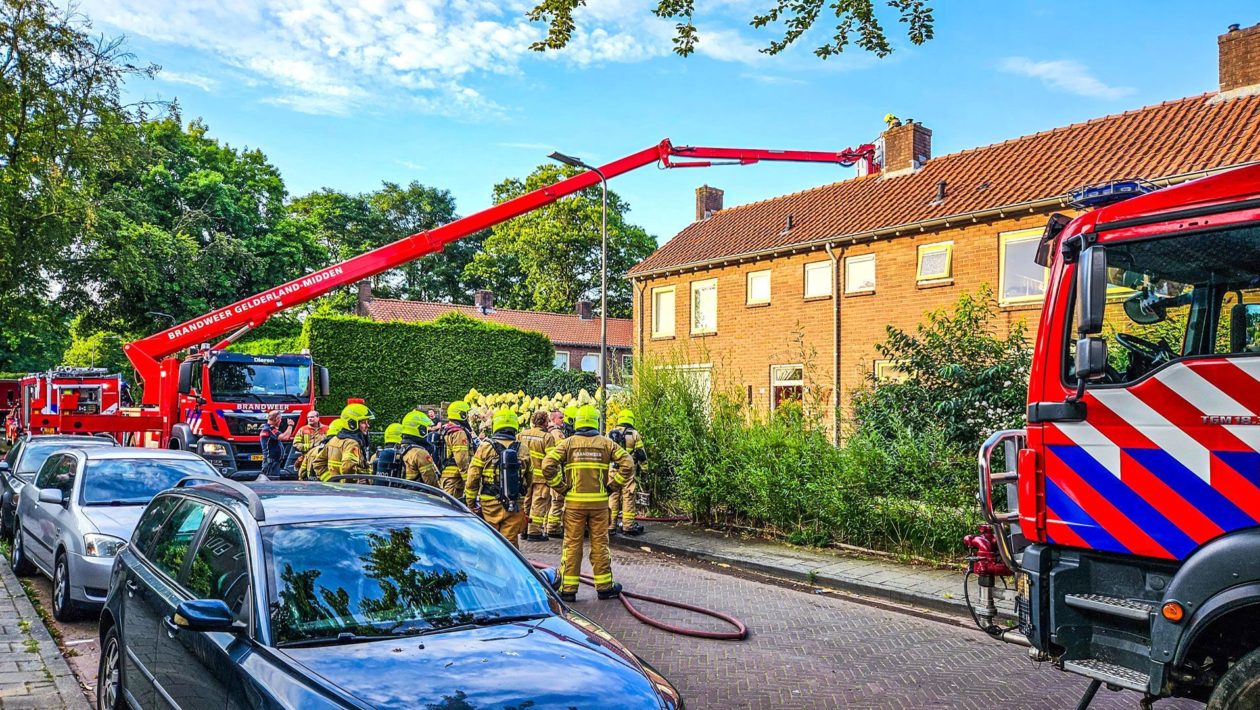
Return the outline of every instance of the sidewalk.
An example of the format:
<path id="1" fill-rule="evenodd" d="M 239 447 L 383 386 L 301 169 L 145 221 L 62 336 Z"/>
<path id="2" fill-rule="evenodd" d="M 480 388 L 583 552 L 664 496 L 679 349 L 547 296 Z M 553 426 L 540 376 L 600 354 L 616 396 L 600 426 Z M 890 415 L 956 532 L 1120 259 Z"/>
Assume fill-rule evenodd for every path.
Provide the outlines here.
<path id="1" fill-rule="evenodd" d="M 866 558 L 851 554 L 791 546 L 787 544 L 737 536 L 684 523 L 643 523 L 648 531 L 639 537 L 612 536 L 613 545 L 640 548 L 724 564 L 777 577 L 791 579 L 887 601 L 968 617 L 963 594 L 963 573 L 959 570 L 944 570 L 898 562 L 873 556 Z"/>
<path id="2" fill-rule="evenodd" d="M 0 708 L 22 708 L 88 710 L 90 706 L 71 670 L 4 559 L 0 556 Z"/>

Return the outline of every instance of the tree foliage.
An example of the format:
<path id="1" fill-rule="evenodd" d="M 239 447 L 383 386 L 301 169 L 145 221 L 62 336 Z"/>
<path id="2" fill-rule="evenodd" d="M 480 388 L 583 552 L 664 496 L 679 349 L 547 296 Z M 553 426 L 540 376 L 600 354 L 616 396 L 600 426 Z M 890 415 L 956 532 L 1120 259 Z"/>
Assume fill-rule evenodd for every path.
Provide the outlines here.
<path id="1" fill-rule="evenodd" d="M 509 308 L 570 313 L 581 298 L 597 301 L 600 283 L 601 189 L 593 187 L 492 228 L 483 246 L 466 270 L 467 274 L 494 291 L 497 305 Z M 626 221 L 629 205 L 613 191 L 608 192 L 608 300 L 610 317 L 628 317 L 631 313 L 631 287 L 623 277 L 628 270 L 656 250 L 655 240 L 643 229 Z M 576 168 L 542 164 L 525 179 L 509 178 L 494 187 L 494 200 L 497 204 L 579 173 Z"/>
<path id="2" fill-rule="evenodd" d="M 754 15 L 749 24 L 755 28 L 778 27 L 783 33 L 759 51 L 771 55 L 779 54 L 795 43 L 819 22 L 824 13 L 829 13 L 835 24 L 828 39 L 812 51 L 823 60 L 840 53 L 851 44 L 882 58 L 894 51 L 882 22 L 876 0 L 771 0 L 771 6 L 765 11 Z M 530 46 L 535 51 L 559 50 L 568 45 L 576 28 L 574 11 L 586 4 L 586 0 L 541 0 L 526 15 L 530 21 L 546 25 L 546 36 Z M 675 21 L 674 52 L 681 56 L 690 56 L 701 41 L 694 22 L 694 0 L 658 0 L 652 11 L 657 17 Z M 900 23 L 906 25 L 906 36 L 912 44 L 920 45 L 934 37 L 934 13 L 924 0 L 884 0 L 884 4 Z"/>

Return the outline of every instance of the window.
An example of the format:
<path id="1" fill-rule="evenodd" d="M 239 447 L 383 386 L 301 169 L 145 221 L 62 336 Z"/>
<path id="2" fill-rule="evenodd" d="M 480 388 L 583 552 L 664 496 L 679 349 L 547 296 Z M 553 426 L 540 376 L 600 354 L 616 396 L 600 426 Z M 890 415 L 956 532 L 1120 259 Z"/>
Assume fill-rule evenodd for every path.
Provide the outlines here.
<path id="1" fill-rule="evenodd" d="M 623 371 L 627 376 L 633 373 L 633 354 L 624 354 L 622 357 L 622 367 Z"/>
<path id="2" fill-rule="evenodd" d="M 553 368 L 561 370 L 569 370 L 570 356 L 569 351 L 556 351 L 553 358 Z"/>
<path id="3" fill-rule="evenodd" d="M 599 357 L 598 353 L 591 353 L 583 355 L 580 366 L 582 371 L 589 372 L 598 373 L 599 369 Z"/>
<path id="4" fill-rule="evenodd" d="M 172 496 L 160 496 L 148 507 L 139 521 L 131 539 L 132 549 L 143 555 L 147 555 L 149 548 L 157 533 L 181 499 Z"/>
<path id="5" fill-rule="evenodd" d="M 192 563 L 185 586 L 196 599 L 221 599 L 239 618 L 248 598 L 249 578 L 246 549 L 240 527 L 228 514 L 218 510 L 211 520 L 193 558 Z"/>
<path id="6" fill-rule="evenodd" d="M 675 336 L 676 288 L 672 286 L 652 289 L 652 337 L 671 337 Z"/>
<path id="7" fill-rule="evenodd" d="M 40 469 L 34 487 L 41 489 L 56 489 L 68 496 L 72 491 L 77 469 L 77 460 L 69 454 L 51 455 Z"/>
<path id="8" fill-rule="evenodd" d="M 801 402 L 804 392 L 803 365 L 773 365 L 771 369 L 771 399 L 770 404 L 772 412 L 782 404 L 789 402 Z"/>
<path id="9" fill-rule="evenodd" d="M 832 295 L 832 261 L 827 261 L 808 263 L 804 265 L 804 298 L 826 297 Z"/>
<path id="10" fill-rule="evenodd" d="M 713 333 L 717 331 L 717 279 L 709 279 L 691 283 L 691 333 L 696 334 Z"/>
<path id="11" fill-rule="evenodd" d="M 158 492 L 172 487 L 182 479 L 191 476 L 218 476 L 217 471 L 202 459 L 165 459 L 148 458 L 139 460 L 116 459 L 103 459 L 90 461 L 85 465 L 82 498 L 85 505 L 146 505 Z"/>
<path id="12" fill-rule="evenodd" d="M 919 282 L 927 282 L 945 280 L 952 278 L 952 262 L 953 242 L 948 242 L 918 246 L 917 274 L 915 279 Z"/>
<path id="13" fill-rule="evenodd" d="M 905 381 L 908 375 L 901 367 L 898 363 L 888 360 L 879 360 L 874 362 L 874 376 L 877 383 L 882 382 L 888 382 L 897 383 Z"/>
<path id="14" fill-rule="evenodd" d="M 747 305 L 769 304 L 771 300 L 771 270 L 762 270 L 747 273 L 747 286 L 746 301 Z"/>
<path id="15" fill-rule="evenodd" d="M 859 256 L 848 257 L 845 261 L 845 293 L 866 293 L 875 291 L 876 282 L 875 254 L 868 254 Z"/>
<path id="16" fill-rule="evenodd" d="M 999 235 L 1000 243 L 1000 270 L 999 279 L 1001 286 L 999 301 L 1002 305 L 1039 302 L 1044 298 L 1049 269 L 1036 264 L 1034 260 L 1042 234 L 1041 229 L 1010 232 Z"/>
<path id="17" fill-rule="evenodd" d="M 194 537 L 200 528 L 207 511 L 207 505 L 189 500 L 183 500 L 175 511 L 168 522 L 155 537 L 149 558 L 156 567 L 172 579 L 178 579 Z"/>

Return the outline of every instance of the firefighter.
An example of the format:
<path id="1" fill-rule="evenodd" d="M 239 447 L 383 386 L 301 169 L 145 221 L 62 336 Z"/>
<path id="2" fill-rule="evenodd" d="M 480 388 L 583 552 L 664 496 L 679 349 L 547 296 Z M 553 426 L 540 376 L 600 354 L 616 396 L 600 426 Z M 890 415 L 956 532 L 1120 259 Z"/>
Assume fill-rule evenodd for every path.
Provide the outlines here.
<path id="1" fill-rule="evenodd" d="M 575 419 L 579 409 L 578 405 L 569 405 L 564 408 L 563 412 L 562 427 L 563 437 L 568 437 L 574 435 L 575 429 Z"/>
<path id="2" fill-rule="evenodd" d="M 427 447 L 424 434 L 433 423 L 429 416 L 419 411 L 412 411 L 403 418 L 401 425 L 400 455 L 404 477 L 408 480 L 418 480 L 432 486 L 439 486 L 439 476 L 437 467 Z"/>
<path id="3" fill-rule="evenodd" d="M 599 411 L 593 405 L 583 405 L 575 415 L 575 433 L 557 444 L 544 458 L 543 469 L 548 485 L 565 495 L 564 538 L 561 559 L 561 598 L 566 601 L 575 601 L 580 578 L 583 537 L 589 531 L 591 545 L 590 557 L 598 599 L 618 598 L 622 590 L 621 585 L 613 581 L 608 539 L 609 517 L 609 490 L 615 491 L 625 486 L 633 475 L 630 455 L 613 441 L 599 432 Z"/>
<path id="4" fill-rule="evenodd" d="M 464 497 L 469 508 L 480 512 L 481 517 L 498 531 L 514 546 L 518 546 L 518 538 L 526 529 L 528 519 L 521 509 L 523 488 L 522 483 L 530 473 L 530 458 L 516 438 L 519 422 L 516 414 L 509 409 L 500 409 L 492 415 L 491 424 L 492 435 L 480 444 L 470 462 L 465 483 Z"/>
<path id="5" fill-rule="evenodd" d="M 371 473 L 364 453 L 368 447 L 367 433 L 374 415 L 366 405 L 356 402 L 347 405 L 341 412 L 341 417 L 345 422 L 345 426 L 329 443 L 327 447 L 328 467 L 325 478 L 341 475 L 365 475 Z"/>
<path id="6" fill-rule="evenodd" d="M 449 494 L 458 499 L 463 497 L 464 481 L 470 462 L 470 448 L 474 438 L 467 422 L 467 416 L 471 408 L 469 404 L 461 399 L 449 404 L 447 408 L 447 421 L 441 432 L 441 436 L 436 438 L 441 452 L 434 452 L 442 471 L 440 479 L 441 488 Z"/>
<path id="7" fill-rule="evenodd" d="M 296 431 L 292 440 L 292 444 L 285 468 L 290 468 L 299 472 L 304 468 L 304 461 L 306 454 L 312 450 L 325 436 L 325 432 L 319 420 L 319 412 L 313 409 L 306 415 L 306 423 Z"/>
<path id="8" fill-rule="evenodd" d="M 563 519 L 564 507 L 564 496 L 550 487 L 550 508 L 545 519 L 545 533 L 547 537 L 562 538 L 564 533 Z M 566 407 L 564 413 L 556 412 L 560 416 L 550 418 L 548 431 L 551 435 L 551 444 L 546 453 L 550 453 L 559 442 L 571 434 L 570 425 L 572 418 L 569 413 L 576 413 L 576 407 Z"/>
<path id="9" fill-rule="evenodd" d="M 373 456 L 369 463 L 374 475 L 390 477 L 398 477 L 401 472 L 401 460 L 399 456 L 398 448 L 401 443 L 402 427 L 401 423 L 392 423 L 386 427 L 383 436 L 383 445 Z"/>
<path id="10" fill-rule="evenodd" d="M 545 411 L 534 412 L 531 427 L 522 429 L 517 439 L 529 450 L 532 475 L 527 487 L 527 498 L 529 505 L 527 512 L 529 522 L 526 540 L 533 541 L 545 541 L 549 539 L 547 532 L 547 523 L 552 505 L 552 491 L 547 485 L 542 473 L 542 462 L 547 452 L 555 448 L 556 436 L 547 429 L 549 414 Z M 560 522 L 557 515 L 556 525 Z"/>
<path id="11" fill-rule="evenodd" d="M 328 467 L 328 445 L 345 426 L 345 420 L 338 418 L 330 423 L 322 439 L 314 445 L 308 455 L 304 457 L 303 466 L 304 470 L 302 477 L 312 479 L 324 480 L 328 477 L 327 473 Z"/>
<path id="12" fill-rule="evenodd" d="M 637 504 L 636 499 L 637 481 L 646 464 L 646 452 L 643 445 L 641 434 L 636 430 L 634 413 L 628 409 L 624 409 L 618 414 L 615 427 L 610 430 L 609 437 L 629 453 L 632 459 L 626 466 L 630 471 L 626 485 L 619 491 L 611 493 L 609 500 L 613 534 L 623 533 L 634 536 L 641 535 L 645 531 L 642 525 L 637 522 Z"/>
<path id="13" fill-rule="evenodd" d="M 281 419 L 280 412 L 275 409 L 266 413 L 266 420 L 259 430 L 259 438 L 263 459 L 261 475 L 269 479 L 278 478 L 284 459 L 284 449 L 281 439 L 280 427 Z"/>

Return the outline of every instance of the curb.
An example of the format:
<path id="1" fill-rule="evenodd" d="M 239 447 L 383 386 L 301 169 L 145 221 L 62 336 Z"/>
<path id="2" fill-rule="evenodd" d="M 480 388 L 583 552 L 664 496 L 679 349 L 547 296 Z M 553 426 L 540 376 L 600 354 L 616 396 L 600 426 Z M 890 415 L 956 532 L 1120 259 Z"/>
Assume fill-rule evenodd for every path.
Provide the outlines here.
<path id="1" fill-rule="evenodd" d="M 963 619 L 970 620 L 968 611 L 962 599 L 948 599 L 898 590 L 858 580 L 840 578 L 821 573 L 811 576 L 790 569 L 754 562 L 735 556 L 693 550 L 653 540 L 650 534 L 640 537 L 628 538 L 618 535 L 610 536 L 611 545 L 633 549 L 647 548 L 691 559 L 724 564 L 774 577 L 785 578 L 819 587 L 827 587 L 882 601 L 887 601 L 943 613 Z"/>
<path id="2" fill-rule="evenodd" d="M 4 585 L 12 591 L 12 599 L 20 617 L 31 620 L 29 631 L 30 636 L 38 642 L 40 659 L 53 677 L 54 684 L 67 710 L 92 710 L 83 689 L 42 620 L 26 595 L 20 581 L 7 564 L 0 558 L 0 576 L 3 576 Z"/>

